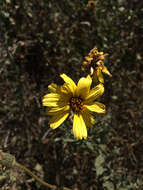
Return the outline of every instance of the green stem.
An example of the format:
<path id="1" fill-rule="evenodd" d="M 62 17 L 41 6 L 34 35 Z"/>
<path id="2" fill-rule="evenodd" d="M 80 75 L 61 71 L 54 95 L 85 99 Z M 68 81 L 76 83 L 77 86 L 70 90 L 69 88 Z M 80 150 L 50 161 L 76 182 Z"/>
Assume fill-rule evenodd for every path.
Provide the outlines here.
<path id="1" fill-rule="evenodd" d="M 27 168 L 21 164 L 16 162 L 15 163 L 14 165 L 19 168 L 23 170 L 31 176 L 37 181 L 41 184 L 47 187 L 52 189 L 57 190 L 57 186 L 49 184 L 46 182 L 42 180 L 38 177 L 32 172 Z M 63 190 L 71 190 L 69 188 L 65 187 L 63 187 Z"/>
<path id="2" fill-rule="evenodd" d="M 48 187 L 52 189 L 56 189 L 58 188 L 54 185 L 49 184 L 46 182 L 42 180 L 29 170 L 29 169 L 22 165 L 16 162 L 15 161 L 15 166 L 23 170 L 31 176 L 37 181 L 43 185 Z"/>

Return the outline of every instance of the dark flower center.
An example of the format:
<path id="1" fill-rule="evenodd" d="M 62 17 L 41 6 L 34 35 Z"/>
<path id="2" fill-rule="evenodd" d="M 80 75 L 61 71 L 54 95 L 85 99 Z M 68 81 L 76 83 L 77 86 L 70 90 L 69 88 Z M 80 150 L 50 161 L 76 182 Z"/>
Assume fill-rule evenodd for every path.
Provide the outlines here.
<path id="1" fill-rule="evenodd" d="M 77 113 L 82 111 L 83 109 L 83 100 L 81 98 L 77 97 L 72 97 L 70 101 L 70 105 L 72 110 L 74 110 L 72 111 Z"/>

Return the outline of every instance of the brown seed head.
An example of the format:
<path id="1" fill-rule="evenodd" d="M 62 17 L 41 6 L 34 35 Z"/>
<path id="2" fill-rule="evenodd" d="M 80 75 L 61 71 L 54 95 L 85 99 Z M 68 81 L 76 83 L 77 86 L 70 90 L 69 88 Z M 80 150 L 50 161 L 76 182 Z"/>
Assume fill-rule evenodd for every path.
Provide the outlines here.
<path id="1" fill-rule="evenodd" d="M 82 111 L 83 109 L 83 100 L 81 98 L 77 97 L 72 97 L 70 101 L 70 104 L 71 108 L 73 111 L 74 112 L 78 113 Z"/>

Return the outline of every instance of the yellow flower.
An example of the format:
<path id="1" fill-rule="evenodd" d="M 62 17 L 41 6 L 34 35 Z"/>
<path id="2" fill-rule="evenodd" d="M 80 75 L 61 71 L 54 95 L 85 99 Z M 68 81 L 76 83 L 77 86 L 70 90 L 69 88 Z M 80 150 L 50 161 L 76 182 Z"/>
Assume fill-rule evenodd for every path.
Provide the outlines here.
<path id="1" fill-rule="evenodd" d="M 94 81 L 98 82 L 99 81 L 102 83 L 104 83 L 104 78 L 102 73 L 104 73 L 110 76 L 111 78 L 112 76 L 108 70 L 106 66 L 105 67 L 103 62 L 102 64 L 98 66 L 94 69 L 91 67 L 90 71 L 91 75 L 92 76 Z"/>
<path id="2" fill-rule="evenodd" d="M 90 89 L 92 81 L 90 76 L 85 77 L 87 78 L 82 78 L 78 81 L 77 86 L 71 78 L 64 74 L 62 74 L 61 77 L 65 82 L 62 86 L 58 86 L 58 85 L 52 83 L 49 87 L 50 93 L 45 95 L 43 98 L 43 105 L 48 107 L 46 111 L 47 115 L 51 115 L 52 116 L 49 122 L 51 129 L 55 129 L 61 125 L 66 119 L 69 116 L 70 112 L 73 113 L 73 132 L 76 139 L 86 139 L 87 137 L 87 131 L 86 126 L 92 127 L 94 123 L 94 119 L 92 113 L 93 112 L 101 113 L 105 113 L 105 105 L 101 103 L 93 101 L 103 94 L 104 90 L 104 85 L 100 84 L 95 87 L 91 89 Z"/>
<path id="3" fill-rule="evenodd" d="M 92 76 L 93 80 L 97 81 L 96 82 L 100 81 L 101 83 L 105 83 L 104 82 L 103 74 L 101 73 L 104 73 L 110 76 L 110 77 L 112 76 L 108 70 L 104 65 L 105 57 L 109 54 L 105 54 L 102 52 L 98 52 L 97 48 L 93 48 L 88 55 L 88 56 L 85 57 L 85 60 L 87 60 L 82 63 L 82 70 L 84 70 L 84 67 L 87 66 L 88 66 L 88 67 L 90 71 L 90 75 Z"/>

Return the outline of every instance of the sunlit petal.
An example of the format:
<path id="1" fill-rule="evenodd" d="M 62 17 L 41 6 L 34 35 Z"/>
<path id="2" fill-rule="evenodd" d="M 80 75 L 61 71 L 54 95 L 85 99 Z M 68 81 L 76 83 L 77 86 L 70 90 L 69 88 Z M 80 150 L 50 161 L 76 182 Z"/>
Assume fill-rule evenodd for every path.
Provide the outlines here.
<path id="1" fill-rule="evenodd" d="M 65 120 L 68 116 L 69 115 L 69 111 L 65 111 L 67 112 L 61 112 L 57 114 L 52 116 L 52 117 L 49 121 L 50 127 L 53 129 L 55 129 L 61 125 Z"/>
<path id="2" fill-rule="evenodd" d="M 91 78 L 87 77 L 88 78 L 83 78 L 83 77 L 78 81 L 76 93 L 77 96 L 82 98 L 83 99 L 87 98 L 86 97 L 89 93 L 90 87 L 92 82 Z"/>
<path id="3" fill-rule="evenodd" d="M 53 107 L 57 107 L 57 106 L 61 107 L 66 105 L 68 101 L 68 96 L 61 95 L 61 94 L 54 93 L 50 93 L 44 96 L 42 101 L 43 105 L 44 106 Z"/>
<path id="4" fill-rule="evenodd" d="M 49 91 L 53 93 L 58 93 L 60 90 L 60 86 L 56 85 L 58 84 L 52 83 L 48 86 Z"/>
<path id="5" fill-rule="evenodd" d="M 87 131 L 85 123 L 81 114 L 77 115 L 79 114 L 74 114 L 73 127 L 73 132 L 76 139 L 86 139 L 87 137 Z"/>
<path id="6" fill-rule="evenodd" d="M 61 77 L 65 82 L 66 83 L 68 84 L 70 90 L 74 95 L 74 93 L 76 89 L 76 85 L 72 79 L 65 74 L 62 74 L 60 75 Z"/>
<path id="7" fill-rule="evenodd" d="M 105 105 L 99 102 L 94 102 L 94 103 L 90 105 L 86 105 L 85 107 L 92 112 L 101 113 L 105 113 L 106 112 L 106 108 Z"/>
<path id="8" fill-rule="evenodd" d="M 70 106 L 68 105 L 61 107 L 54 107 L 50 108 L 52 107 L 49 108 L 49 106 L 46 110 L 46 114 L 48 115 L 51 115 L 60 114 L 61 112 L 70 111 Z"/>
<path id="9" fill-rule="evenodd" d="M 64 95 L 65 94 L 70 98 L 73 94 L 72 90 L 71 92 L 71 87 L 68 83 L 64 83 L 61 87 L 61 91 Z"/>
<path id="10" fill-rule="evenodd" d="M 44 107 L 45 106 L 52 106 L 53 104 L 53 106 L 57 104 L 57 103 L 60 99 L 60 95 L 56 93 L 51 93 L 47 94 L 44 96 L 42 102 Z"/>
<path id="11" fill-rule="evenodd" d="M 112 76 L 108 70 L 106 66 L 104 66 L 102 70 L 102 72 L 103 72 L 111 77 L 112 77 Z"/>
<path id="12" fill-rule="evenodd" d="M 87 97 L 86 96 L 86 101 L 85 99 L 84 104 L 88 104 L 88 103 L 93 101 L 99 97 L 104 93 L 104 88 L 103 84 L 100 84 L 98 85 L 90 90 L 90 91 Z"/>

